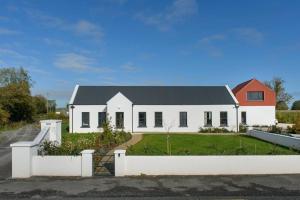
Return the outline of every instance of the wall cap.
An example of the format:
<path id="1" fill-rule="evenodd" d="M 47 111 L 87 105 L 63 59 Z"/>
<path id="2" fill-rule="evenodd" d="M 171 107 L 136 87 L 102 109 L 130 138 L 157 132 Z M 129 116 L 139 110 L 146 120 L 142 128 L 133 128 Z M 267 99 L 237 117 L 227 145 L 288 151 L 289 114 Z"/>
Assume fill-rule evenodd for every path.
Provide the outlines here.
<path id="1" fill-rule="evenodd" d="M 92 154 L 96 151 L 92 149 L 86 149 L 88 150 L 84 150 L 79 153 L 83 154 Z"/>
<path id="2" fill-rule="evenodd" d="M 49 120 L 40 120 L 40 123 L 59 123 L 63 121 L 61 120 L 59 120 L 51 119 Z"/>
<path id="3" fill-rule="evenodd" d="M 18 142 L 10 144 L 10 147 L 31 147 L 35 146 L 33 142 L 28 141 L 24 141 L 22 142 Z"/>
<path id="4" fill-rule="evenodd" d="M 114 154 L 125 154 L 126 152 L 126 150 L 118 149 L 114 151 Z"/>

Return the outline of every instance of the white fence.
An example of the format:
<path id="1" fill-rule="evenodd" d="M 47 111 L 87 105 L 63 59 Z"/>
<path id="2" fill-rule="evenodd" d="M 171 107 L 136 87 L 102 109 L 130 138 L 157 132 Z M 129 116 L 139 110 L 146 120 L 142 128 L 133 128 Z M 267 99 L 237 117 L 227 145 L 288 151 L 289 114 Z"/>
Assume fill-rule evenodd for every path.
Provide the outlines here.
<path id="1" fill-rule="evenodd" d="M 289 136 L 278 134 L 270 133 L 262 131 L 255 130 L 251 130 L 247 132 L 247 135 L 249 135 L 256 138 L 273 143 L 299 150 L 300 150 L 300 138 Z"/>
<path id="2" fill-rule="evenodd" d="M 147 175 L 232 175 L 255 174 L 291 174 L 300 173 L 300 156 L 296 155 L 248 156 L 125 156 L 126 150 L 115 150 L 115 176 L 135 176 L 144 174 Z"/>
<path id="3" fill-rule="evenodd" d="M 19 142 L 11 144 L 12 150 L 12 178 L 27 178 L 33 176 L 93 176 L 93 162 L 92 155 L 94 152 L 94 150 L 85 150 L 81 152 L 81 155 L 77 156 L 38 156 L 38 149 L 42 142 L 46 140 L 50 141 L 54 141 L 60 145 L 61 143 L 61 120 L 42 120 L 41 123 L 41 131 L 36 137 L 33 141 Z"/>

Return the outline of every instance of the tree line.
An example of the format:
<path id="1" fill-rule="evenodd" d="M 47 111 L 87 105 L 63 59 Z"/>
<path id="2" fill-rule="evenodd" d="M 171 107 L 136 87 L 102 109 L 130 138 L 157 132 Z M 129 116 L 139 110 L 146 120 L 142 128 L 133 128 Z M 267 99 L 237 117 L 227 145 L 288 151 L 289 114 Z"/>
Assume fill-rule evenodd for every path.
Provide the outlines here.
<path id="1" fill-rule="evenodd" d="M 48 101 L 45 97 L 41 95 L 37 95 L 33 96 L 31 93 L 31 89 L 34 84 L 29 73 L 24 68 L 20 67 L 21 68 L 1 68 L 0 71 L 0 126 L 2 126 L 11 123 L 23 121 L 29 122 L 32 121 L 35 115 L 42 114 L 47 112 L 47 105 Z"/>

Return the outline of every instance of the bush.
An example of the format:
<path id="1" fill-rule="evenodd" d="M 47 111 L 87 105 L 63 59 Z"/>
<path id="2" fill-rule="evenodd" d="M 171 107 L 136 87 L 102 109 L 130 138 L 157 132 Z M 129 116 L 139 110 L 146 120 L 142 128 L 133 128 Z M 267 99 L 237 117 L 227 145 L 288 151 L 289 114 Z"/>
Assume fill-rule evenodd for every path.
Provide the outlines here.
<path id="1" fill-rule="evenodd" d="M 294 123 L 292 124 L 296 123 L 297 120 L 300 119 L 300 112 L 298 111 L 277 111 L 276 114 L 276 119 L 277 119 L 279 123 Z"/>
<path id="2" fill-rule="evenodd" d="M 9 118 L 10 116 L 8 112 L 2 109 L 1 105 L 0 108 L 0 126 L 3 126 L 9 122 Z"/>
<path id="3" fill-rule="evenodd" d="M 242 133 L 246 133 L 248 129 L 247 126 L 246 126 L 242 124 L 240 124 L 239 127 L 239 132 Z"/>
<path id="4" fill-rule="evenodd" d="M 291 109 L 292 110 L 300 110 L 300 100 L 296 101 L 295 101 L 292 106 Z"/>
<path id="5" fill-rule="evenodd" d="M 281 134 L 282 132 L 282 128 L 278 127 L 274 125 L 270 127 L 269 127 L 267 131 L 268 132 L 272 133 Z"/>
<path id="6" fill-rule="evenodd" d="M 296 123 L 294 123 L 296 124 L 291 127 L 288 127 L 288 133 L 296 134 L 300 134 L 300 119 L 298 119 Z"/>
<path id="7" fill-rule="evenodd" d="M 231 133 L 234 131 L 229 131 L 228 129 L 224 128 L 212 128 L 214 127 L 208 128 L 203 128 L 201 127 L 198 132 L 201 133 Z"/>

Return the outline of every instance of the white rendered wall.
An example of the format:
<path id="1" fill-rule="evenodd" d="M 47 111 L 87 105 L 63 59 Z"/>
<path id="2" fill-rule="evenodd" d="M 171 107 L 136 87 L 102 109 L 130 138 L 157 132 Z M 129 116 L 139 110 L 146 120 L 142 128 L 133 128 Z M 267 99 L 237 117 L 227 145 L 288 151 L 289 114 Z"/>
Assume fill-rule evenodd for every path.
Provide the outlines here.
<path id="1" fill-rule="evenodd" d="M 32 175 L 35 176 L 81 176 L 81 156 L 33 156 L 32 159 Z"/>
<path id="2" fill-rule="evenodd" d="M 73 132 L 76 133 L 82 133 L 97 132 L 101 132 L 102 130 L 102 128 L 98 128 L 98 112 L 106 112 L 106 105 L 74 105 L 75 108 L 73 110 Z M 82 112 L 89 112 L 90 114 L 90 127 L 88 128 L 83 128 L 82 125 Z M 73 109 L 69 108 L 69 131 L 71 134 L 72 130 L 72 110 Z"/>
<path id="3" fill-rule="evenodd" d="M 239 122 L 241 122 L 241 113 L 242 111 L 246 111 L 247 119 L 247 125 L 251 126 L 256 125 L 266 125 L 270 126 L 271 125 L 275 125 L 276 114 L 275 111 L 275 106 L 240 106 L 239 109 Z"/>
<path id="4" fill-rule="evenodd" d="M 143 175 L 141 174 L 150 175 L 227 175 L 272 174 L 295 174 L 300 173 L 300 156 L 298 155 L 250 156 L 126 156 L 125 153 L 119 152 L 115 152 L 115 175 L 118 176 Z M 118 153 L 121 156 L 117 156 Z"/>
<path id="5" fill-rule="evenodd" d="M 212 111 L 212 121 L 213 127 L 220 127 L 220 112 L 225 110 L 228 114 L 228 127 L 223 127 L 232 130 L 236 131 L 236 110 L 234 105 L 133 105 L 133 132 L 166 132 L 169 125 L 171 127 L 170 132 L 198 132 L 200 127 L 204 127 L 204 112 L 208 111 Z M 138 112 L 146 112 L 147 124 L 147 128 L 138 127 Z M 187 112 L 187 127 L 179 127 L 179 112 Z M 163 127 L 159 128 L 155 126 L 155 112 L 162 112 L 163 118 Z"/>
<path id="6" fill-rule="evenodd" d="M 112 127 L 115 127 L 116 121 L 116 112 L 124 112 L 124 130 L 130 132 L 132 131 L 132 102 L 126 97 L 121 93 L 119 92 L 112 98 L 107 102 L 107 113 L 110 118 Z"/>
<path id="7" fill-rule="evenodd" d="M 300 150 L 300 138 L 288 136 L 286 135 L 270 133 L 262 131 L 255 130 L 251 130 L 247 132 L 247 135 L 258 138 L 262 140 L 267 141 L 272 143 L 277 144 L 291 148 L 295 149 Z"/>

